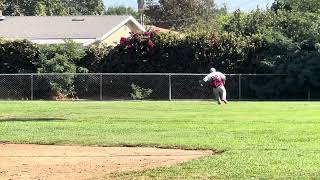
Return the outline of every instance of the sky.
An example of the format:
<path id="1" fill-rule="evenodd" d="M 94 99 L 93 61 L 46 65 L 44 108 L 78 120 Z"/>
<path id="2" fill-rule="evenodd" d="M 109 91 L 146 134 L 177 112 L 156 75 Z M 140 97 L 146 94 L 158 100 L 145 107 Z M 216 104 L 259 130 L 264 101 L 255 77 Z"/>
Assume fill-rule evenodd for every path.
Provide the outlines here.
<path id="1" fill-rule="evenodd" d="M 274 0 L 216 0 L 217 5 L 220 6 L 226 3 L 229 11 L 231 11 L 231 12 L 239 8 L 244 11 L 249 11 L 256 8 L 258 6 L 263 9 L 266 7 L 271 5 Z M 106 7 L 114 6 L 118 6 L 122 5 L 131 7 L 135 9 L 137 9 L 137 0 L 104 0 Z"/>

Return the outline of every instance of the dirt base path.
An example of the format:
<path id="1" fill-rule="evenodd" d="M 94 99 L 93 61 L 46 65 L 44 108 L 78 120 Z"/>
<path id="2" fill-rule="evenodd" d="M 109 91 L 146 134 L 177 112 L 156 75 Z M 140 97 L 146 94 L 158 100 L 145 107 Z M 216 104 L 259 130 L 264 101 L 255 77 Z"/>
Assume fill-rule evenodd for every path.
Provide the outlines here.
<path id="1" fill-rule="evenodd" d="M 199 151 L 177 150 L 150 148 L 142 148 L 92 147 L 70 146 L 58 146 L 36 145 L 1 144 L 0 144 L 0 179 L 16 180 L 41 179 L 64 180 L 62 179 L 75 180 L 88 179 L 92 178 L 97 179 L 103 179 L 103 176 L 109 173 L 123 171 L 140 170 L 162 166 L 174 165 L 204 156 L 208 156 L 212 154 L 212 151 Z"/>

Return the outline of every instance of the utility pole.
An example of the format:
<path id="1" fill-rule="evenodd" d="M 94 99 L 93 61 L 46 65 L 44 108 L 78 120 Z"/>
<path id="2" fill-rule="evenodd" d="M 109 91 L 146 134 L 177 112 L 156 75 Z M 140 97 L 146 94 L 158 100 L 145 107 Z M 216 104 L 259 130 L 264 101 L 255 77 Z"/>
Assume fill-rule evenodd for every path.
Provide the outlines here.
<path id="1" fill-rule="evenodd" d="M 143 27 L 144 25 L 144 16 L 145 2 L 144 0 L 137 0 L 138 4 L 138 11 L 140 15 L 140 23 Z"/>
<path id="2" fill-rule="evenodd" d="M 5 18 L 5 16 L 3 16 L 2 11 L 1 9 L 0 11 L 0 21 L 3 21 Z"/>

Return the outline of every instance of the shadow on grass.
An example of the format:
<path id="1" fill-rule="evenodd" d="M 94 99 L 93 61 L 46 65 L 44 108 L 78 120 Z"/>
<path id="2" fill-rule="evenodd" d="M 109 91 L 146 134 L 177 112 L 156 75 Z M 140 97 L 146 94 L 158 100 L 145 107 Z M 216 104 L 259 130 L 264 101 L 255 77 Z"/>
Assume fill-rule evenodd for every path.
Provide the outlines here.
<path id="1" fill-rule="evenodd" d="M 0 123 L 3 122 L 48 122 L 57 121 L 61 121 L 68 120 L 63 118 L 47 117 L 11 117 L 1 118 L 0 116 Z"/>

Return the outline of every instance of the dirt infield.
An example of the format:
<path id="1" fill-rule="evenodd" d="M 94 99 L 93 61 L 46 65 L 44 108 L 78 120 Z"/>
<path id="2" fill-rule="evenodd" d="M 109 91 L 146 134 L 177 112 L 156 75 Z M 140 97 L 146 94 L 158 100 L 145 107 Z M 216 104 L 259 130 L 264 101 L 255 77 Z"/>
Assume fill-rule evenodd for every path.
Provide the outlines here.
<path id="1" fill-rule="evenodd" d="M 161 166 L 167 166 L 181 163 L 204 156 L 208 156 L 214 153 L 211 151 L 201 151 L 175 150 L 151 148 L 137 148 L 97 147 L 65 146 L 30 145 L 6 144 L 0 144 L 0 179 L 16 180 L 17 179 L 60 179 L 77 180 L 94 178 L 92 179 L 103 179 L 103 176 L 109 173 L 123 171 L 141 170 L 149 168 L 153 168 Z"/>

